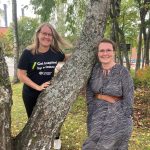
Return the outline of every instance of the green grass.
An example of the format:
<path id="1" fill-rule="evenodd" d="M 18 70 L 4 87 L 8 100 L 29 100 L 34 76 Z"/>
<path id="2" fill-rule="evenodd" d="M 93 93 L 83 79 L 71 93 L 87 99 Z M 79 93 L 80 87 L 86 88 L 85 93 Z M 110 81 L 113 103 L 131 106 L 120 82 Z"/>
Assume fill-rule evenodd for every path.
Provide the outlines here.
<path id="1" fill-rule="evenodd" d="M 131 76 L 134 77 L 135 75 L 135 69 L 132 69 L 131 67 L 130 72 Z"/>
<path id="2" fill-rule="evenodd" d="M 62 127 L 61 133 L 62 145 L 62 150 L 81 150 L 81 147 L 87 135 L 86 130 L 86 118 L 87 112 L 85 103 L 85 99 L 81 96 L 80 95 L 72 107 Z M 27 121 L 27 118 L 24 106 L 22 100 L 21 96 L 21 92 L 22 84 L 17 84 L 12 86 L 13 90 L 13 97 L 12 116 L 12 135 L 15 136 L 22 130 L 24 126 Z M 132 137 L 131 137 L 129 145 L 129 150 L 150 150 L 150 129 L 146 128 L 138 128 L 134 126 Z"/>
<path id="3" fill-rule="evenodd" d="M 137 128 L 135 127 L 133 131 L 132 136 L 130 140 L 129 148 L 131 148 L 128 150 L 150 150 L 150 129 L 148 130 L 149 129 L 145 129 Z"/>
<path id="4" fill-rule="evenodd" d="M 12 121 L 12 135 L 15 136 L 19 133 L 24 126 L 27 121 L 27 117 L 24 105 L 22 99 L 22 84 L 14 84 L 16 85 L 12 85 L 13 93 L 13 98 L 12 96 L 13 102 L 12 109 L 11 113 L 12 113 L 11 117 Z"/>

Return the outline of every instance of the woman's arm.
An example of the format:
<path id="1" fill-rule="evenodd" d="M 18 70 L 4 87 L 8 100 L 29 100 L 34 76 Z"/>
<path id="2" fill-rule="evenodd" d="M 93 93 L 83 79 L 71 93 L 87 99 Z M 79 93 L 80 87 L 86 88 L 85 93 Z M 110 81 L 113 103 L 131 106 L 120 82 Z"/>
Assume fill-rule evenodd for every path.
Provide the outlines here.
<path id="1" fill-rule="evenodd" d="M 68 53 L 70 54 L 65 54 L 65 58 L 64 58 L 63 62 L 58 62 L 58 63 L 55 69 L 55 73 L 57 74 L 61 69 L 65 62 L 66 61 L 71 57 L 72 53 Z"/>
<path id="2" fill-rule="evenodd" d="M 121 101 L 122 103 L 122 107 L 125 115 L 128 116 L 132 115 L 133 113 L 133 109 L 134 93 L 134 88 L 133 81 L 128 70 L 126 69 L 124 69 L 122 73 L 122 84 L 123 100 Z"/>
<path id="3" fill-rule="evenodd" d="M 30 87 L 38 91 L 42 91 L 43 90 L 50 85 L 50 82 L 46 82 L 41 85 L 39 85 L 32 81 L 26 74 L 26 70 L 18 69 L 17 74 L 18 77 L 20 81 L 24 83 Z"/>
<path id="4" fill-rule="evenodd" d="M 90 81 L 89 81 L 86 88 L 86 95 L 87 109 L 88 114 L 87 117 L 87 128 L 88 134 L 90 134 L 92 121 L 93 111 L 95 109 L 94 106 L 94 93 L 91 88 L 91 84 Z"/>
<path id="5" fill-rule="evenodd" d="M 110 103 L 114 103 L 122 98 L 120 97 L 121 98 L 117 97 L 108 95 L 99 94 L 95 94 L 95 97 L 98 99 L 106 101 Z"/>
<path id="6" fill-rule="evenodd" d="M 71 57 L 72 53 L 67 53 L 69 54 L 65 54 L 65 58 L 64 61 L 66 61 Z"/>

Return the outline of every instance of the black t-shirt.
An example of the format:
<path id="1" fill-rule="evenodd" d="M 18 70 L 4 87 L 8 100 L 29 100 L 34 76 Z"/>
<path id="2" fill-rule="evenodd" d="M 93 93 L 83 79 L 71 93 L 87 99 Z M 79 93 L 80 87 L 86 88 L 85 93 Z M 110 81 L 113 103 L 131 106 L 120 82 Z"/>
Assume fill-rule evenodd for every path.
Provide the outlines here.
<path id="1" fill-rule="evenodd" d="M 27 75 L 31 80 L 39 85 L 40 85 L 45 82 L 50 81 L 54 75 L 54 71 L 56 66 L 58 63 L 58 62 L 63 61 L 65 57 L 64 53 L 59 51 L 55 51 L 51 49 L 50 49 L 46 52 L 45 53 L 41 53 L 33 55 L 30 50 L 25 49 L 22 54 L 19 61 L 18 68 L 27 71 Z"/>

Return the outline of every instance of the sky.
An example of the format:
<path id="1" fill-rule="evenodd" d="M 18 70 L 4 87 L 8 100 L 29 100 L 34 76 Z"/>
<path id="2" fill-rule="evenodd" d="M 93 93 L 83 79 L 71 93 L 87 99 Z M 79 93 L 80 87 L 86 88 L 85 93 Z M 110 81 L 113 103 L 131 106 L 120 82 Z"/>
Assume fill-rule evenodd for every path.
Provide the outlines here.
<path id="1" fill-rule="evenodd" d="M 31 16 L 29 17 L 33 16 L 33 17 L 35 16 L 32 9 L 31 5 L 28 4 L 30 3 L 30 0 L 17 0 L 17 14 L 18 18 L 21 17 L 22 13 L 21 12 L 21 7 L 22 9 L 25 5 L 29 5 L 29 9 L 25 9 L 24 12 L 25 16 Z M 12 4 L 11 0 L 0 0 L 0 7 L 3 11 L 4 8 L 3 4 L 7 4 L 7 11 L 8 25 L 12 22 L 12 6 L 11 2 Z M 2 16 L 0 16 L 0 26 L 4 26 L 5 25 L 4 21 L 4 17 Z"/>

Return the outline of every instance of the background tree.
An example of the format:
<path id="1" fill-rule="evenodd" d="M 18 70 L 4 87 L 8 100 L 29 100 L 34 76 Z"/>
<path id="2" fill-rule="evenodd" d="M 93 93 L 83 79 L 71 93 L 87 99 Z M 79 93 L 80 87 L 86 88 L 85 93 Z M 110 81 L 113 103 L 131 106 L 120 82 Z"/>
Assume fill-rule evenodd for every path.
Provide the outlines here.
<path id="1" fill-rule="evenodd" d="M 18 31 L 19 41 L 20 49 L 20 53 L 22 53 L 22 52 L 28 45 L 32 44 L 33 37 L 36 29 L 39 25 L 39 20 L 37 18 L 23 17 L 18 21 Z"/>
<path id="2" fill-rule="evenodd" d="M 130 63 L 131 60 L 130 59 L 131 49 L 127 51 L 124 49 L 128 48 L 126 46 L 126 44 L 130 44 L 131 45 L 130 48 L 137 47 L 137 41 L 139 26 L 139 19 L 138 10 L 135 4 L 136 4 L 134 0 L 128 0 L 120 1 L 112 0 L 111 3 L 111 9 L 110 16 L 109 20 L 107 24 L 107 29 L 105 33 L 105 37 L 108 37 L 112 39 L 116 42 L 118 46 L 117 55 L 118 62 L 121 64 L 125 64 L 122 62 L 125 60 L 124 57 L 128 58 Z M 121 39 L 124 39 L 125 44 L 124 45 Z M 127 64 L 130 65 L 129 63 Z M 130 68 L 129 66 L 128 69 Z M 124 48 L 125 47 L 127 48 Z"/>
<path id="3" fill-rule="evenodd" d="M 32 43 L 32 39 L 36 29 L 39 24 L 39 20 L 37 18 L 23 17 L 22 18 L 18 20 L 18 38 L 19 36 L 18 41 L 20 46 L 19 49 L 19 57 L 20 55 L 25 48 Z M 14 56 L 14 52 L 12 51 L 14 46 L 13 47 L 14 37 L 13 38 L 14 31 L 13 24 L 10 24 L 10 28 L 9 26 L 7 33 L 5 35 L 1 35 L 0 38 L 0 44 L 4 51 L 5 55 L 5 56 L 9 57 L 13 57 Z"/>
<path id="4" fill-rule="evenodd" d="M 112 30 L 111 35 L 111 39 L 116 42 L 118 46 L 117 53 L 119 63 L 123 65 L 123 59 L 121 53 L 120 42 L 119 33 L 118 29 L 119 31 L 119 25 L 118 20 L 120 19 L 118 19 L 120 15 L 120 12 L 121 0 L 117 1 L 118 0 L 111 0 L 111 9 L 110 13 L 111 23 L 111 30 L 112 28 L 111 32 Z"/>
<path id="5" fill-rule="evenodd" d="M 17 83 L 19 81 L 17 75 L 17 68 L 19 57 L 19 43 L 18 34 L 18 30 L 17 15 L 17 4 L 16 0 L 12 0 L 12 13 L 13 27 L 13 40 L 14 38 L 13 44 L 14 48 L 13 46 L 14 52 L 14 74 L 12 83 Z"/>
<path id="6" fill-rule="evenodd" d="M 82 30 L 83 23 L 85 19 L 85 13 L 87 5 L 89 1 L 90 0 L 84 1 L 86 0 L 78 1 L 80 0 L 77 0 L 73 1 L 68 1 L 61 3 L 56 2 L 56 9 L 55 7 L 56 12 L 54 12 L 58 17 L 56 22 L 55 24 L 57 31 L 63 35 L 64 35 L 73 43 L 75 43 L 78 38 L 79 38 L 81 30 Z M 52 20 L 54 19 L 50 19 L 50 21 Z M 63 29 L 62 27 L 63 24 Z M 62 20 L 63 18 L 63 22 Z"/>
<path id="7" fill-rule="evenodd" d="M 30 0 L 30 2 L 33 6 L 33 7 L 35 14 L 39 15 L 41 22 L 45 22 L 49 20 L 53 12 L 56 5 L 56 0 L 49 0 L 51 1 L 46 0 L 40 1 L 42 0 Z"/>
<path id="8" fill-rule="evenodd" d="M 18 41 L 20 46 L 19 47 L 19 57 L 20 55 L 25 48 L 32 43 L 32 40 L 36 29 L 39 25 L 39 20 L 37 18 L 23 17 L 22 18 L 18 20 L 18 38 L 19 36 Z M 13 24 L 11 24 L 9 28 L 8 34 L 6 35 L 9 40 L 10 43 L 13 43 Z"/>
<path id="9" fill-rule="evenodd" d="M 131 49 L 128 49 L 127 45 L 127 41 L 131 43 L 132 43 L 132 47 L 133 45 L 133 35 L 136 39 L 136 32 L 135 27 L 137 28 L 135 24 L 137 21 L 135 18 L 135 15 L 137 19 L 137 12 L 134 5 L 134 1 L 132 0 L 124 1 L 120 1 L 112 0 L 111 3 L 111 12 L 110 14 L 112 26 L 111 27 L 112 30 L 111 37 L 117 43 L 118 47 L 118 57 L 120 64 L 124 65 L 123 64 L 124 57 L 125 59 L 126 65 L 129 70 L 130 70 L 130 62 L 129 55 L 128 51 Z"/>
<path id="10" fill-rule="evenodd" d="M 67 13 L 66 18 L 67 30 L 65 31 L 69 31 L 72 35 L 75 34 L 78 38 L 79 36 L 79 34 L 82 29 L 83 23 L 85 18 L 85 14 L 86 8 L 88 4 L 89 0 L 84 0 L 78 1 L 80 0 L 76 0 L 72 1 L 72 3 L 68 3 Z"/>
<path id="11" fill-rule="evenodd" d="M 5 33 L 7 34 L 1 34 L 0 37 L 0 47 L 2 48 L 5 55 L 5 56 L 9 57 L 13 57 L 13 53 L 12 50 L 13 48 L 12 43 L 12 39 L 10 42 L 10 37 L 6 35 L 8 35 L 8 32 Z"/>
<path id="12" fill-rule="evenodd" d="M 146 18 L 149 14 L 150 6 L 149 0 L 135 0 L 135 3 L 136 1 L 138 6 L 140 17 L 140 27 L 138 48 L 137 58 L 136 65 L 136 71 L 140 68 L 141 62 L 141 56 L 142 44 L 143 42 L 144 52 L 143 50 L 144 55 L 143 53 L 142 63 L 142 67 L 144 67 L 146 65 L 150 66 L 149 65 L 149 39 L 150 41 L 149 33 L 150 35 L 149 31 L 150 21 L 149 16 L 148 19 Z"/>
<path id="13" fill-rule="evenodd" d="M 140 19 L 138 14 L 138 10 L 134 1 L 135 0 L 123 0 L 125 1 L 121 1 L 121 10 L 119 19 L 119 23 L 122 30 L 123 28 L 123 31 L 125 35 L 127 43 L 130 43 L 132 47 L 135 47 L 137 43 L 137 39 L 139 27 L 139 19 Z"/>
<path id="14" fill-rule="evenodd" d="M 147 21 L 147 31 L 146 36 L 147 34 L 146 38 L 147 36 L 146 41 L 146 45 L 145 47 L 146 51 L 146 55 L 145 53 L 146 57 L 145 64 L 149 66 L 149 56 L 150 42 L 150 10 L 148 15 L 149 17 Z"/>
<path id="15" fill-rule="evenodd" d="M 56 22 L 51 21 L 53 17 L 58 18 L 56 17 L 60 15 L 60 9 L 62 12 L 62 14 L 65 13 L 63 17 L 62 18 L 58 17 L 60 18 L 56 20 L 59 22 L 59 19 L 63 20 L 61 19 L 65 20 L 63 26 L 66 27 L 64 31 L 69 32 L 72 34 L 79 34 L 82 28 L 82 26 L 85 16 L 85 10 L 87 5 L 89 1 L 90 0 L 80 0 L 82 1 L 76 0 L 72 1 L 68 0 L 53 0 L 50 2 L 46 0 L 42 1 L 38 0 L 32 0 L 30 1 L 33 6 L 33 8 L 36 14 L 40 16 L 40 18 L 41 22 L 46 21 L 50 21 L 54 23 Z M 55 24 L 56 26 L 57 29 L 57 24 Z"/>

